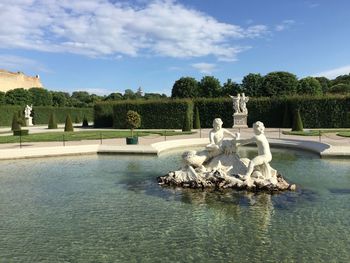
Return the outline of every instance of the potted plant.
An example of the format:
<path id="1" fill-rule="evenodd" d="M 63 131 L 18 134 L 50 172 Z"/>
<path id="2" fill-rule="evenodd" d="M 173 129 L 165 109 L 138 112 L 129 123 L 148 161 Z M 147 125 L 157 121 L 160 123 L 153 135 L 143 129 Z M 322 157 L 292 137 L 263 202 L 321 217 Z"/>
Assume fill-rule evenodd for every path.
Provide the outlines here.
<path id="1" fill-rule="evenodd" d="M 126 144 L 138 144 L 138 137 L 136 136 L 134 136 L 133 131 L 135 128 L 139 128 L 141 125 L 141 116 L 135 111 L 130 110 L 127 112 L 126 121 L 127 127 L 131 129 L 131 137 L 126 137 Z"/>

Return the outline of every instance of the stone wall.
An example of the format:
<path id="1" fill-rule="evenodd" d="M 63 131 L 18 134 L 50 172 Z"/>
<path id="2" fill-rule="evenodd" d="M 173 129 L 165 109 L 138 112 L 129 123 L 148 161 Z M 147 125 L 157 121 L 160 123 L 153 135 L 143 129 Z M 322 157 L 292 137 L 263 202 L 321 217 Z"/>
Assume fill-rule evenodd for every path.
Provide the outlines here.
<path id="1" fill-rule="evenodd" d="M 6 92 L 13 89 L 20 88 L 28 89 L 34 87 L 43 87 L 39 77 L 38 75 L 34 77 L 27 76 L 21 72 L 16 73 L 3 70 L 0 69 L 0 91 L 5 92 Z"/>

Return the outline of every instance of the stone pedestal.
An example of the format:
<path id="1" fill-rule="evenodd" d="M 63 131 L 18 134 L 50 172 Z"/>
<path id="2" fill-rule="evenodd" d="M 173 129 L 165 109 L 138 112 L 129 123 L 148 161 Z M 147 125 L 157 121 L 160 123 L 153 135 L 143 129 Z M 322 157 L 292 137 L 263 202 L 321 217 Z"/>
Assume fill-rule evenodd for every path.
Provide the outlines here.
<path id="1" fill-rule="evenodd" d="M 26 126 L 28 127 L 29 126 L 33 126 L 32 119 L 32 117 L 27 117 L 29 118 L 25 118 Z"/>
<path id="2" fill-rule="evenodd" d="M 233 116 L 233 128 L 248 128 L 247 123 L 247 114 L 245 113 L 234 113 Z"/>

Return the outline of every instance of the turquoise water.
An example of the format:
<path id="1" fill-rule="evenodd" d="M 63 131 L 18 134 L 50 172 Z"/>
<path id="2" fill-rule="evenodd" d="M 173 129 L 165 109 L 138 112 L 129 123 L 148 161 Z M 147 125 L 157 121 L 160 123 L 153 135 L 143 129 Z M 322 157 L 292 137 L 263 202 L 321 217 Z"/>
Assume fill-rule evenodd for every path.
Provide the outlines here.
<path id="1" fill-rule="evenodd" d="M 314 155 L 301 152 L 274 149 L 272 166 L 277 169 L 290 181 L 298 184 L 298 191 L 275 195 L 253 194 L 232 191 L 220 192 L 207 192 L 186 189 L 162 188 L 157 185 L 156 177 L 180 166 L 180 152 L 170 154 L 159 157 L 141 156 L 92 156 L 23 160 L 0 162 L 0 262 L 350 262 L 350 160 L 323 160 Z M 254 149 L 248 149 L 240 154 L 250 156 L 256 154 Z"/>

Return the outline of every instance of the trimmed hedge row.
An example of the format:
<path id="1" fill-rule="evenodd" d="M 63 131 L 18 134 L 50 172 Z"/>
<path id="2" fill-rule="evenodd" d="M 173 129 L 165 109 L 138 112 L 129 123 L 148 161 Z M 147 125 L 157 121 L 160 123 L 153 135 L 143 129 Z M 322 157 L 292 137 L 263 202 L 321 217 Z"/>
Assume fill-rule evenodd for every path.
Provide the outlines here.
<path id="1" fill-rule="evenodd" d="M 142 119 L 140 129 L 182 129 L 185 125 L 186 120 L 189 121 L 189 127 L 193 128 L 193 102 L 190 100 L 183 99 L 185 100 L 166 100 L 144 101 L 126 101 L 114 103 L 112 104 L 113 112 L 113 128 L 127 128 L 126 121 L 126 114 L 128 110 L 133 110 L 140 114 Z M 110 121 L 104 114 L 105 120 Z M 109 109 L 110 105 L 106 107 Z M 95 113 L 95 120 L 96 118 L 96 111 Z M 107 111 L 101 111 L 104 113 Z"/>
<path id="2" fill-rule="evenodd" d="M 62 108 L 43 106 L 33 106 L 32 117 L 33 115 L 33 123 L 37 125 L 38 124 L 48 124 L 51 113 L 55 113 L 57 123 L 64 123 L 67 115 L 70 114 L 73 119 L 79 118 L 82 122 L 84 114 L 88 120 L 91 121 L 93 120 L 93 109 L 89 108 L 75 108 L 69 107 Z M 5 105 L 0 105 L 0 126 L 11 126 L 13 115 L 14 113 L 25 109 L 21 106 Z"/>
<path id="3" fill-rule="evenodd" d="M 126 111 L 131 110 L 137 111 L 142 116 L 142 124 L 141 128 L 168 128 L 172 129 L 177 128 L 182 128 L 185 115 L 186 112 L 193 123 L 193 107 L 199 108 L 200 123 L 202 128 L 208 128 L 212 127 L 212 121 L 219 116 L 224 122 L 224 127 L 232 128 L 233 120 L 233 113 L 232 100 L 229 98 L 216 98 L 214 99 L 195 99 L 193 102 L 189 100 L 132 101 L 101 103 L 96 104 L 94 113 L 95 127 L 106 127 L 125 128 Z M 249 113 L 248 116 L 248 126 L 251 127 L 254 122 L 258 120 L 263 121 L 266 127 L 282 127 L 284 119 L 289 115 L 291 121 L 295 109 L 299 108 L 304 128 L 331 128 L 350 127 L 350 96 L 334 95 L 316 97 L 314 96 L 301 96 L 274 98 L 251 98 L 247 105 Z"/>

